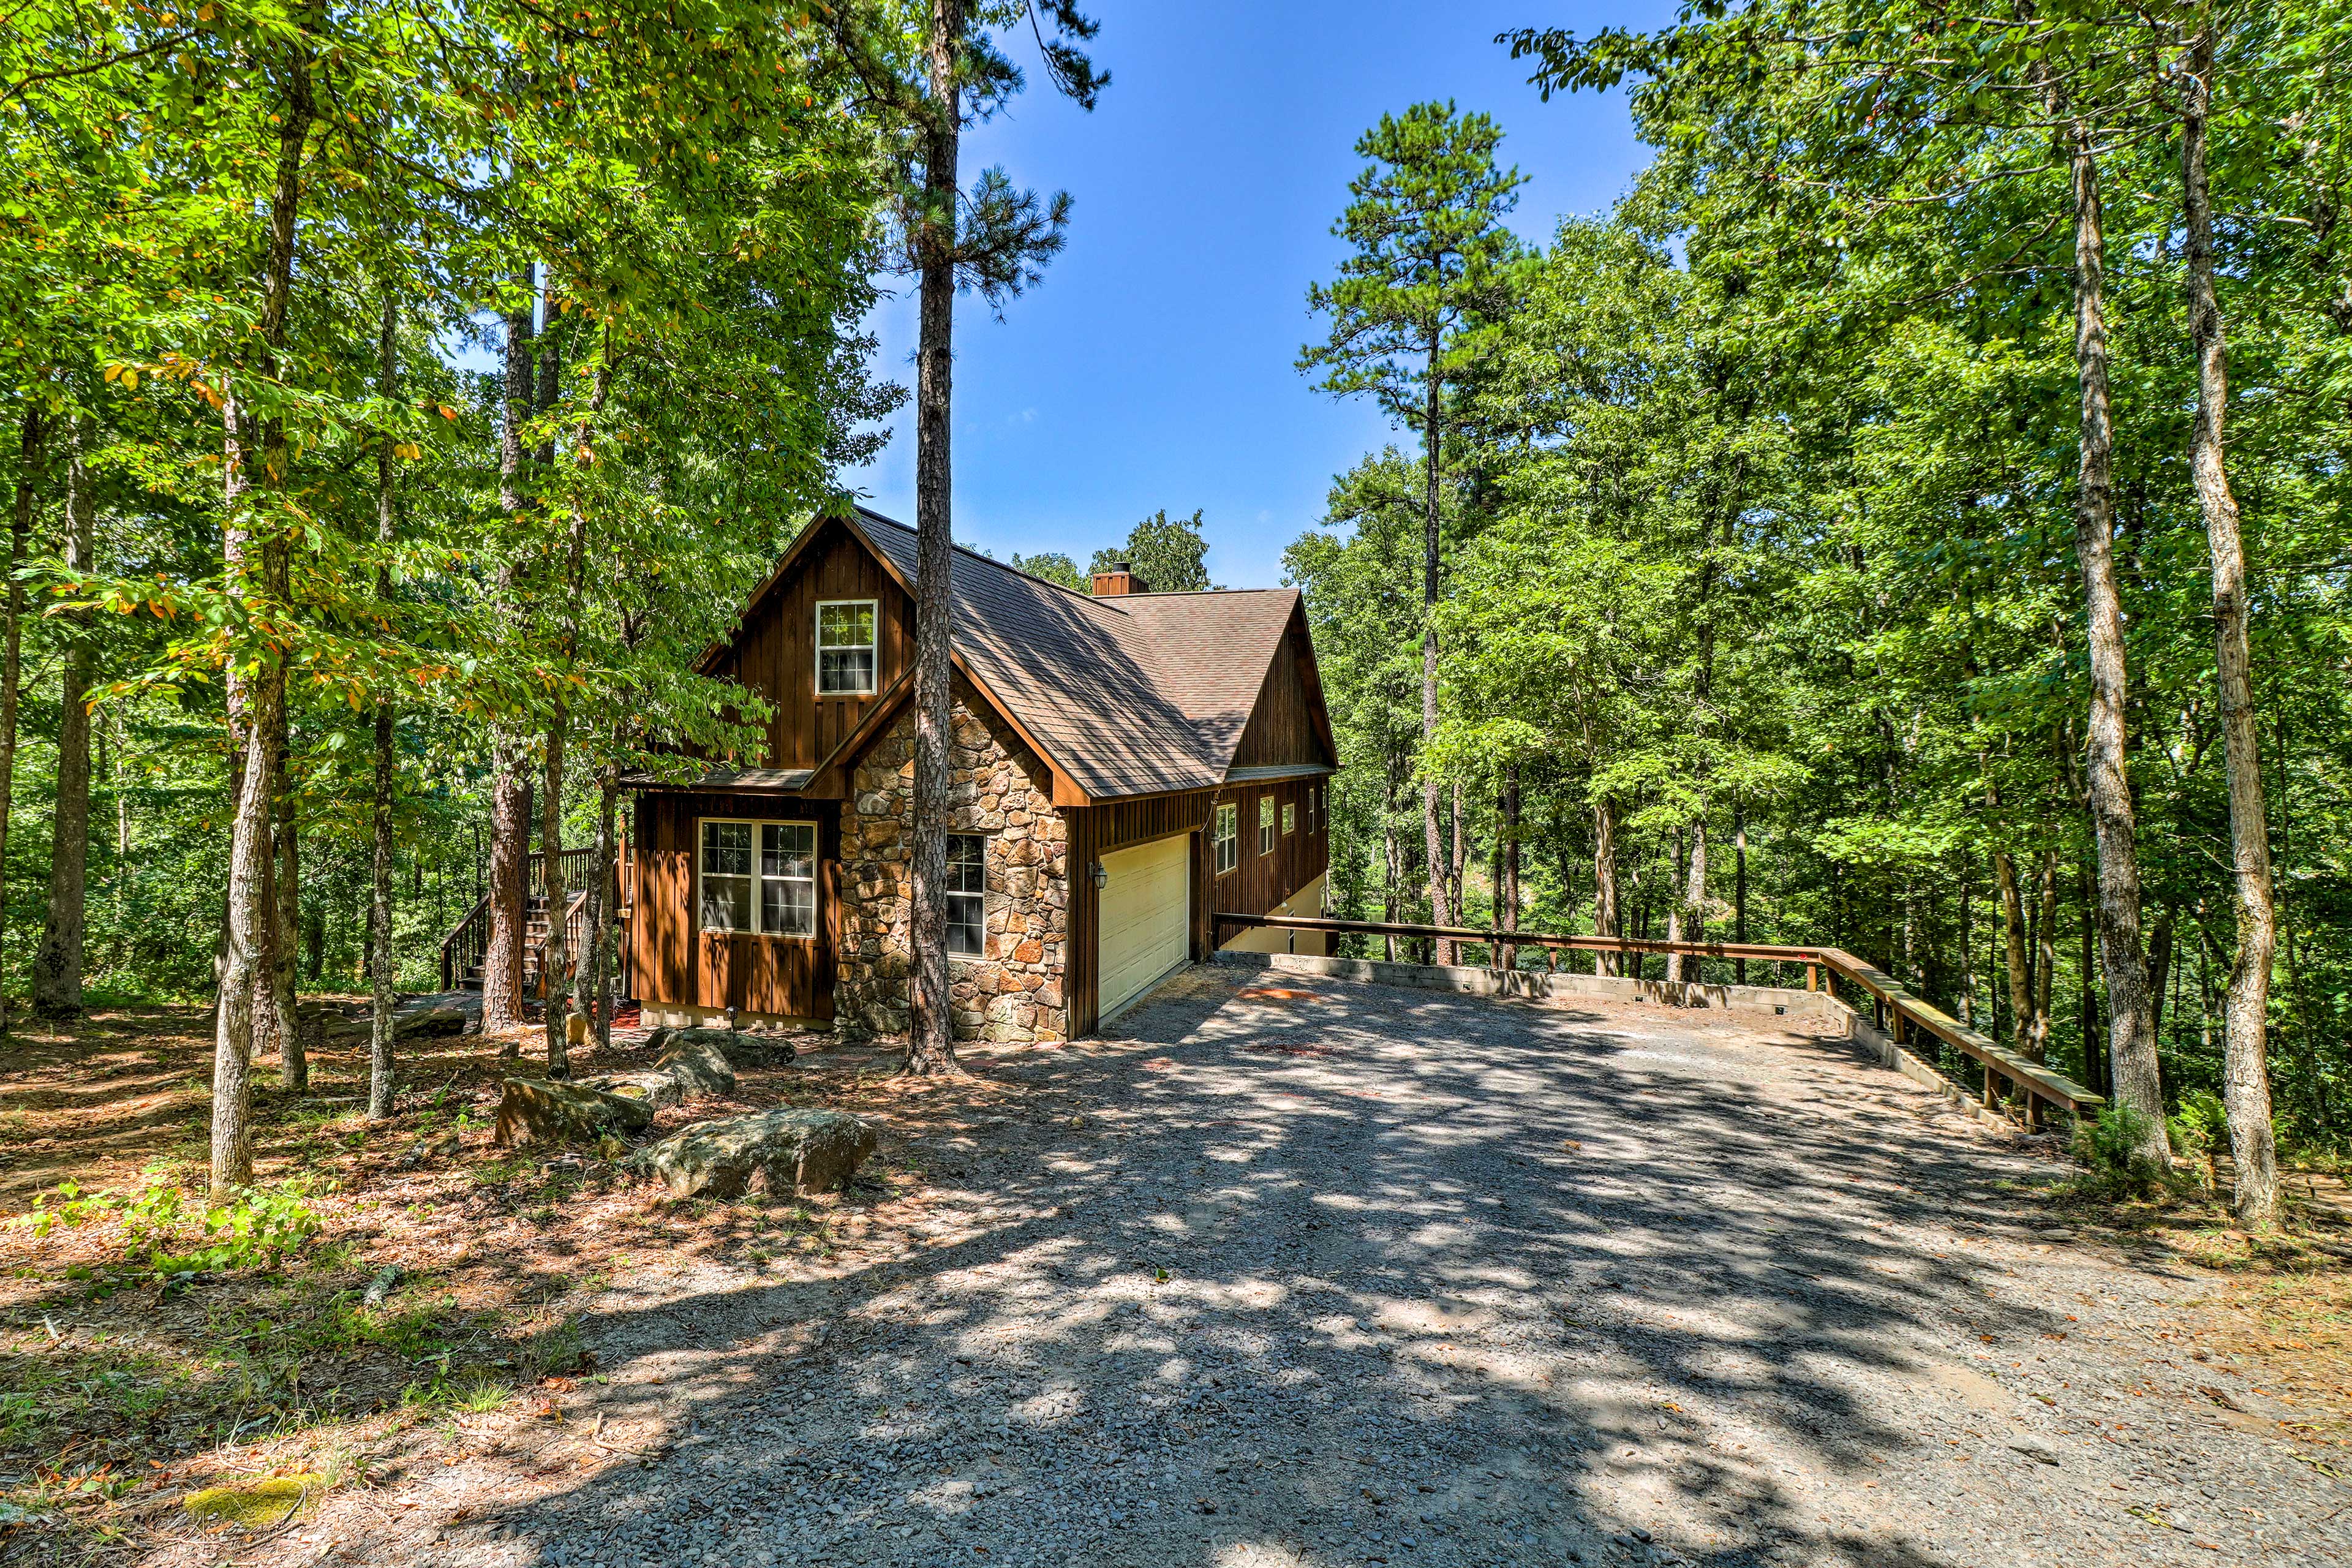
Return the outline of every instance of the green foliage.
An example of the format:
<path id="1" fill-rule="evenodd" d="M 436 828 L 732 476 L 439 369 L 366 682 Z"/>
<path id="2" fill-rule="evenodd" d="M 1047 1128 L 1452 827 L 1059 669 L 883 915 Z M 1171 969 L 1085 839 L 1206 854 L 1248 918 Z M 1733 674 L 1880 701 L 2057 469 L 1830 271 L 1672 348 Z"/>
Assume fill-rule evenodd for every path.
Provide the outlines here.
<path id="1" fill-rule="evenodd" d="M 2234 916 L 2204 526 L 2186 455 L 2197 384 L 2181 266 L 2178 72 L 2195 28 L 2218 28 L 2212 153 L 2232 386 L 2227 448 L 2251 556 L 2255 681 L 2283 936 L 2272 981 L 2270 1069 L 2284 1135 L 2309 1159 L 2352 1142 L 2352 833 L 2339 781 L 2352 769 L 2344 574 L 2352 480 L 2348 271 L 2334 216 L 2352 163 L 2352 123 L 2333 84 L 2352 50 L 2352 21 L 2319 8 L 2080 6 L 1968 16 L 1932 6 L 1769 1 L 1688 7 L 1659 32 L 1511 34 L 1547 91 L 1623 88 L 1653 161 L 1612 214 L 1564 223 L 1541 256 L 1496 252 L 1441 368 L 1417 359 L 1401 255 L 1414 217 L 1383 162 L 1357 181 L 1351 269 L 1317 295 L 1335 330 L 1305 361 L 1335 390 L 1372 394 L 1407 427 L 1434 386 L 1448 416 L 1438 452 L 1371 454 L 1333 485 L 1325 525 L 1293 545 L 1346 768 L 1333 786 L 1332 892 L 1342 914 L 1426 917 L 1417 782 L 1440 781 L 1445 860 L 1459 858 L 1466 924 L 1503 911 L 1502 852 L 1516 845 L 1523 922 L 1549 931 L 1593 930 L 1605 876 L 1628 931 L 1846 946 L 1977 1026 L 2098 1085 L 2107 1031 L 2083 765 L 2087 659 L 2074 528 L 2079 427 L 2069 174 L 2052 148 L 2053 104 L 2094 138 L 2101 163 L 2117 481 L 2116 546 L 2132 694 L 2128 756 L 2165 1089 L 2184 1148 L 2212 1146 Z M 1424 741 L 1418 718 L 1417 521 L 1436 470 L 1440 720 Z M 2000 899 L 2003 867 L 2018 897 L 2014 977 Z M 1707 961 L 1711 981 L 1759 967 Z"/>
<path id="2" fill-rule="evenodd" d="M 215 1271 L 279 1268 L 322 1228 L 323 1219 L 309 1201 L 313 1188 L 304 1180 L 241 1190 L 223 1204 L 195 1203 L 174 1183 L 152 1178 L 133 1194 L 85 1193 L 70 1180 L 50 1192 L 37 1194 L 27 1212 L 12 1221 L 44 1240 L 60 1226 L 69 1230 L 110 1219 L 120 1226 L 121 1269 L 134 1277 L 166 1279 Z"/>
<path id="3" fill-rule="evenodd" d="M 1213 587 L 1203 562 L 1208 545 L 1202 533 L 1203 515 L 1198 508 L 1190 518 L 1171 519 L 1164 509 L 1137 523 L 1123 544 L 1097 550 L 1088 567 L 1089 574 L 1111 570 L 1118 562 L 1126 562 L 1150 592 L 1205 592 Z"/>
<path id="4" fill-rule="evenodd" d="M 1013 569 L 1077 592 L 1086 592 L 1087 584 L 1069 555 L 1057 552 L 1043 552 L 1028 556 L 1015 552 L 1007 563 Z"/>
<path id="5" fill-rule="evenodd" d="M 1495 163 L 1501 131 L 1484 113 L 1460 113 L 1452 103 L 1424 102 L 1383 118 L 1355 144 L 1367 165 L 1349 185 L 1352 200 L 1331 231 L 1351 246 L 1333 283 L 1310 286 L 1308 309 L 1331 317 L 1328 340 L 1301 349 L 1299 369 L 1322 374 L 1319 388 L 1338 395 L 1370 395 L 1398 425 L 1420 430 L 1447 382 L 1465 374 L 1479 344 L 1476 329 L 1507 305 L 1518 245 L 1502 221 L 1515 205 L 1521 176 Z"/>
<path id="6" fill-rule="evenodd" d="M 2077 1125 L 2074 1152 L 2088 1169 L 2076 1188 L 2108 1201 L 2154 1196 L 2167 1185 L 2168 1172 L 2145 1152 L 2147 1121 L 2140 1111 L 2110 1100 L 2093 1121 Z"/>

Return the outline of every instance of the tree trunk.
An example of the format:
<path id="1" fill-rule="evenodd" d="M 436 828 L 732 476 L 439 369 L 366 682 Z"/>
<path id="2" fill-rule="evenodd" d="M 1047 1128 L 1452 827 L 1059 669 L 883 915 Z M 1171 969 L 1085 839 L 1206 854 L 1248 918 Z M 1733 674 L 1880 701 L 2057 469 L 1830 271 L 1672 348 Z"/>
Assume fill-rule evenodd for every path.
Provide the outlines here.
<path id="1" fill-rule="evenodd" d="M 2119 1101 L 2140 1114 L 2143 1124 L 2138 1152 L 2159 1163 L 2168 1163 L 2159 1074 L 2148 1004 L 2135 816 L 2126 767 L 2126 663 L 2123 618 L 2113 554 L 2113 441 L 2104 294 L 2104 236 L 2097 165 L 2089 128 L 2078 121 L 2068 127 L 2074 232 L 2075 353 L 2082 405 L 2075 544 L 2084 581 L 2091 691 L 2086 752 L 2088 795 L 2097 847 L 2099 942 L 2107 1001 L 2110 1058 Z"/>
<path id="2" fill-rule="evenodd" d="M 2149 929 L 2147 971 L 2150 997 L 2150 1022 L 2152 1034 L 2161 1042 L 2164 1018 L 2164 990 L 2172 971 L 2176 915 L 2172 906 L 2161 904 Z"/>
<path id="3" fill-rule="evenodd" d="M 1424 424 L 1423 601 L 1422 716 L 1424 836 L 1433 923 L 1443 927 L 1454 922 L 1445 877 L 1447 859 L 1442 839 L 1439 781 L 1425 766 L 1439 717 L 1439 644 L 1433 618 L 1440 592 L 1442 393 L 1439 339 L 1433 333 L 1428 344 Z M 1455 963 L 1454 943 L 1443 938 L 1434 943 L 1432 961 L 1442 965 Z"/>
<path id="4" fill-rule="evenodd" d="M 19 466 L 12 511 L 5 600 L 5 630 L 0 630 L 0 925 L 5 925 L 6 847 L 13 805 L 14 761 L 17 746 L 24 595 L 18 577 L 28 548 L 37 483 L 44 468 L 48 419 L 38 401 L 27 401 L 20 427 Z M 0 1034 L 6 1029 L 5 973 L 0 972 Z"/>
<path id="5" fill-rule="evenodd" d="M 588 967 L 588 1000 L 593 1036 L 600 1052 L 609 1048 L 614 1005 L 610 984 L 615 943 L 618 901 L 616 831 L 618 777 L 616 768 L 609 763 L 598 771 L 599 800 L 595 843 L 595 864 L 589 908 L 592 955 Z"/>
<path id="6" fill-rule="evenodd" d="M 1521 837 L 1522 788 L 1519 763 L 1513 763 L 1507 771 L 1503 803 L 1504 878 L 1501 924 L 1504 931 L 1515 932 L 1519 929 L 1521 911 L 1522 850 Z M 1507 949 L 1503 961 L 1506 968 L 1517 968 L 1518 953 L 1515 945 Z"/>
<path id="7" fill-rule="evenodd" d="M 1594 832 L 1593 862 L 1595 883 L 1595 935 L 1606 937 L 1621 936 L 1613 805 L 1606 796 L 1595 795 L 1592 805 Z M 1598 956 L 1600 972 L 1612 976 L 1621 973 L 1620 954 L 1604 952 Z"/>
<path id="8" fill-rule="evenodd" d="M 368 1116 L 380 1121 L 393 1115 L 396 1102 L 397 1082 L 393 1020 L 397 967 L 394 931 L 394 812 L 395 782 L 394 713 L 388 697 L 376 703 L 373 734 L 371 807 L 372 845 L 368 975 L 371 990 L 371 1037 Z M 377 562 L 374 583 L 378 603 L 388 606 L 392 596 L 391 549 L 396 542 L 395 464 L 391 430 L 377 432 Z M 379 338 L 379 394 L 388 407 L 397 395 L 397 311 L 390 286 L 383 294 Z"/>
<path id="9" fill-rule="evenodd" d="M 2014 862 L 2007 849 L 1995 849 L 1993 858 L 2003 937 L 2007 984 L 2012 1024 L 2021 1051 L 2027 1050 L 2027 1033 L 2033 1016 L 2034 975 L 2024 906 Z"/>
<path id="10" fill-rule="evenodd" d="M 1708 869 L 1708 843 L 1706 820 L 1703 815 L 1692 823 L 1691 847 L 1684 891 L 1685 908 L 1683 941 L 1702 945 L 1707 939 L 1706 921 L 1706 902 Z M 1685 978 L 1695 984 L 1705 983 L 1703 959 L 1692 954 L 1685 966 Z"/>
<path id="11" fill-rule="evenodd" d="M 563 801 L 568 710 L 559 695 L 544 742 L 544 780 L 541 807 L 540 840 L 546 932 L 541 945 L 540 965 L 543 1029 L 551 1079 L 561 1080 L 570 1078 L 565 1018 L 569 890 L 562 858 Z"/>
<path id="12" fill-rule="evenodd" d="M 917 406 L 918 568 L 911 888 L 909 916 L 913 991 L 907 1070 L 925 1074 L 957 1073 L 946 944 L 946 832 L 951 770 L 952 482 L 950 430 L 961 114 L 959 68 L 967 30 L 963 0 L 930 0 L 926 47 L 929 91 L 925 132 L 925 213 L 917 245 L 920 273 Z M 1073 865 L 1072 878 L 1086 876 L 1088 868 Z"/>
<path id="13" fill-rule="evenodd" d="M 498 1034 L 516 1027 L 523 1022 L 522 973 L 525 933 L 523 912 L 530 826 L 528 755 L 511 722 L 499 719 L 492 725 L 491 837 L 488 897 L 488 934 L 482 960 L 482 1031 Z M 509 529 L 509 558 L 519 550 L 525 496 L 523 429 L 532 409 L 534 350 L 530 268 L 526 267 L 517 279 L 525 303 L 506 316 L 500 454 L 499 503 Z M 513 597 L 520 592 L 519 574 L 511 564 L 500 565 L 498 586 L 519 639 L 528 619 Z"/>
<path id="14" fill-rule="evenodd" d="M 2038 872 L 2038 902 L 2033 1003 L 2027 1045 L 2030 1060 L 2044 1061 L 2053 1034 L 2053 994 L 2055 967 L 2055 927 L 2057 916 L 2056 852 L 2044 850 Z"/>
<path id="15" fill-rule="evenodd" d="M 1396 829 L 1398 771 L 1392 761 L 1388 775 L 1382 818 L 1383 889 L 1383 921 L 1390 923 L 1399 923 L 1399 891 L 1402 882 L 1400 868 L 1402 847 Z M 1388 962 L 1397 962 L 1397 937 L 1391 933 L 1383 937 L 1385 957 Z"/>
<path id="16" fill-rule="evenodd" d="M 1686 846 L 1684 829 L 1678 826 L 1674 830 L 1672 858 L 1667 888 L 1665 942 L 1679 944 L 1684 939 L 1685 906 L 1681 891 L 1686 867 Z M 1663 956 L 1664 980 L 1669 984 L 1680 983 L 1684 972 L 1683 956 L 1678 952 L 1669 952 Z"/>
<path id="17" fill-rule="evenodd" d="M 2226 470 L 2223 438 L 2228 387 L 2227 342 L 2217 291 L 2205 151 L 2213 68 L 2210 18 L 2190 52 L 2182 128 L 2182 176 L 2190 325 L 2199 367 L 2199 395 L 2190 444 L 2191 468 L 2210 551 L 2218 685 L 2229 793 L 2237 946 L 2225 1000 L 2223 1096 L 2235 1174 L 2234 1212 L 2240 1226 L 2260 1229 L 2275 1222 L 2278 1204 L 2277 1156 L 2266 1061 L 2266 1014 L 2276 931 L 2256 712 L 2252 689 L 2247 573 L 2239 511 Z"/>
<path id="18" fill-rule="evenodd" d="M 1739 944 L 1747 943 L 1748 935 L 1747 913 L 1748 899 L 1747 837 L 1745 826 L 1744 805 L 1735 804 L 1734 826 L 1734 942 Z M 1743 958 L 1734 962 L 1735 984 L 1747 984 L 1747 961 Z"/>
<path id="19" fill-rule="evenodd" d="M 268 939 L 278 918 L 270 894 L 271 823 L 279 791 L 278 769 L 285 741 L 285 670 L 273 657 L 235 680 L 229 710 L 244 709 L 245 765 L 233 819 L 227 880 L 226 951 L 216 1016 L 209 1194 L 217 1202 L 251 1183 L 250 1068 L 257 994 L 270 984 Z M 261 381 L 276 379 L 287 335 L 304 147 L 315 115 L 307 43 L 298 41 L 289 51 L 288 94 L 278 119 L 279 144 L 271 195 L 257 368 Z M 224 554 L 230 584 L 249 606 L 281 612 L 289 598 L 289 548 L 278 518 L 263 519 L 257 542 L 247 462 L 247 436 L 237 379 L 233 376 L 225 395 Z M 275 490 L 287 483 L 287 447 L 281 422 L 262 421 L 259 444 L 261 481 Z"/>
<path id="20" fill-rule="evenodd" d="M 274 851 L 270 901 L 273 912 L 266 978 L 268 993 L 266 1002 L 279 1051 L 281 1088 L 292 1093 L 308 1090 L 308 1062 L 299 1026 L 297 980 L 301 944 L 299 837 L 295 814 L 286 708 L 282 700 L 276 718 L 279 785 L 272 809 Z"/>
<path id="21" fill-rule="evenodd" d="M 52 859 L 44 934 L 33 968 L 32 1002 L 37 1015 L 64 1020 L 80 1015 L 82 1005 L 90 777 L 90 731 L 87 700 L 92 654 L 86 612 L 75 612 L 68 626 L 62 660 Z M 92 570 L 94 521 L 82 447 L 81 422 L 78 416 L 69 423 L 64 541 L 66 568 L 76 575 Z"/>

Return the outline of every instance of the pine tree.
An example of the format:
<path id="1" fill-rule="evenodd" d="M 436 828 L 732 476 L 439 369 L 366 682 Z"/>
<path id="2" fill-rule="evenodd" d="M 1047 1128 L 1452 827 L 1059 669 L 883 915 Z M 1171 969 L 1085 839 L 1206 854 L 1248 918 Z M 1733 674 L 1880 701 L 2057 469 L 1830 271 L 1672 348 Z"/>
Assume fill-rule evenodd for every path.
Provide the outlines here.
<path id="1" fill-rule="evenodd" d="M 1396 423 L 1420 433 L 1423 446 L 1423 731 L 1424 746 L 1439 726 L 1439 643 L 1434 614 L 1441 595 L 1441 523 L 1449 394 L 1474 360 L 1481 329 L 1507 303 L 1510 271 L 1520 247 L 1502 221 L 1515 204 L 1521 175 L 1495 163 L 1502 132 L 1484 113 L 1459 114 L 1451 101 L 1422 103 L 1382 120 L 1356 142 L 1356 152 L 1370 163 L 1349 185 L 1353 199 L 1331 231 L 1355 247 L 1332 283 L 1309 288 L 1309 307 L 1332 317 L 1328 338 L 1301 350 L 1299 369 L 1323 372 L 1320 388 L 1338 395 L 1370 395 Z M 1423 769 L 1423 837 L 1433 921 L 1447 926 L 1456 919 L 1442 869 L 1449 862 L 1441 833 L 1439 778 Z M 1453 962 L 1453 943 L 1439 942 L 1437 962 Z"/>

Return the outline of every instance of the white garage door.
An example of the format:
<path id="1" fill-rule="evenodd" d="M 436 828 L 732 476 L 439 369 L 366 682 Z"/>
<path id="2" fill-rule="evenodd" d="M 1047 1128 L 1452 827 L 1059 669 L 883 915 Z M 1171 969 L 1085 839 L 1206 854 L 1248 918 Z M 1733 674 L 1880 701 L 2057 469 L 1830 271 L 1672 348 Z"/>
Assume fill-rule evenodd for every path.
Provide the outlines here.
<path id="1" fill-rule="evenodd" d="M 1181 835 L 1134 848 L 1108 853 L 1100 858 L 1108 879 L 1098 898 L 1099 1016 L 1106 1018 L 1190 955 L 1189 929 L 1191 874 L 1191 836 Z"/>

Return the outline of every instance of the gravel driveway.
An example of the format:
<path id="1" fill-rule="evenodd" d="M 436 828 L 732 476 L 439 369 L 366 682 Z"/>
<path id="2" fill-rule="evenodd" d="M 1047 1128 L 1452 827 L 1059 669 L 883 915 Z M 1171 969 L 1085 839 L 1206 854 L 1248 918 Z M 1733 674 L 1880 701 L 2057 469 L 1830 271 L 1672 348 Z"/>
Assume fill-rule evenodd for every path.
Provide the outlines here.
<path id="1" fill-rule="evenodd" d="M 823 1274 L 709 1268 L 623 1283 L 585 1321 L 612 1381 L 570 1411 L 573 1448 L 529 1475 L 478 1459 L 408 1479 L 377 1517 L 278 1543 L 288 1558 L 488 1564 L 1388 1564 L 2316 1563 L 2352 1555 L 2352 1488 L 2291 1459 L 2274 1411 L 2230 1367 L 2193 1360 L 2188 1305 L 2210 1287 L 2049 1232 L 2016 1188 L 2055 1174 L 1842 1042 L 1782 1029 L 1783 1020 L 1618 1005 L 1537 1007 L 1213 967 L 1181 974 L 1100 1042 L 990 1058 L 982 1069 L 1023 1092 L 911 1152 L 944 1195 L 920 1242 Z"/>

